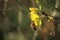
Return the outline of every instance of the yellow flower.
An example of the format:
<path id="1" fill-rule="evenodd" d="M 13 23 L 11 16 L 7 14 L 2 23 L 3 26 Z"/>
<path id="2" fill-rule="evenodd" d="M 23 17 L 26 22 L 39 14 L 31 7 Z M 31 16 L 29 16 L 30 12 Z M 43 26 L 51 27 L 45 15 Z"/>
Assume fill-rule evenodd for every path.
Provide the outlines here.
<path id="1" fill-rule="evenodd" d="M 35 26 L 37 27 L 41 26 L 42 22 L 41 20 L 41 16 L 39 15 L 38 14 L 38 9 L 36 8 L 32 8 L 29 10 L 31 10 L 30 14 L 29 12 L 31 21 L 34 21 Z"/>

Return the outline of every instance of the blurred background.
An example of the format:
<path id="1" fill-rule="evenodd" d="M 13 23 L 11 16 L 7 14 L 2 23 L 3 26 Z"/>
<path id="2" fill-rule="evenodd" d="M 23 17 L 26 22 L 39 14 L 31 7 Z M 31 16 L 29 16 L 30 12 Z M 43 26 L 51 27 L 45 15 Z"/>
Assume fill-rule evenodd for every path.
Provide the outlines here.
<path id="1" fill-rule="evenodd" d="M 34 33 L 30 27 L 30 23 L 29 12 L 29 8 L 34 6 L 34 8 L 37 4 L 36 5 L 35 0 L 0 0 L 0 40 L 32 40 L 33 36 Z M 43 11 L 49 15 L 50 15 L 56 18 L 57 21 L 55 22 L 60 23 L 60 0 L 38 0 L 39 2 L 38 6 L 39 5 L 41 5 L 41 11 Z M 52 40 L 53 40 L 53 39 L 52 38 Z"/>

